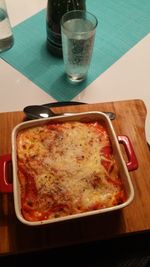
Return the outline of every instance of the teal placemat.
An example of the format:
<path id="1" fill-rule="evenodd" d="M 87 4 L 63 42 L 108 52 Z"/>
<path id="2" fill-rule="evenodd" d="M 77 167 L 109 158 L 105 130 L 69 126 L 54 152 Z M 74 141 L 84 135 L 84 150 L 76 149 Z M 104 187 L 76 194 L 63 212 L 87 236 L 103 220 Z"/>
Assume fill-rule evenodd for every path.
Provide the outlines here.
<path id="1" fill-rule="evenodd" d="M 9 50 L 0 54 L 1 57 L 46 92 L 58 101 L 70 100 L 77 95 L 88 85 L 107 69 L 125 53 L 139 41 L 148 33 L 150 32 L 150 0 L 86 0 L 87 10 L 95 14 L 99 21 L 97 29 L 95 42 L 92 60 L 88 75 L 87 80 L 80 84 L 76 85 L 72 85 L 65 79 L 64 71 L 63 60 L 54 57 L 46 51 L 46 11 L 45 9 L 13 28 L 15 43 L 13 47 Z"/>

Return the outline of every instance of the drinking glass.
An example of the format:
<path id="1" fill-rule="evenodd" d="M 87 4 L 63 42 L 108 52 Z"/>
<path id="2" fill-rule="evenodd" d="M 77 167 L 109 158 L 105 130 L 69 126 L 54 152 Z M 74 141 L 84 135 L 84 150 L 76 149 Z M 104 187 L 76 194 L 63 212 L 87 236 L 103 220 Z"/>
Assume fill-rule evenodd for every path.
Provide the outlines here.
<path id="1" fill-rule="evenodd" d="M 13 46 L 14 42 L 14 40 L 11 26 L 7 10 L 7 8 L 5 0 L 0 0 L 0 52 L 2 52 L 9 49 Z"/>
<path id="2" fill-rule="evenodd" d="M 70 11 L 66 13 L 62 16 L 61 23 L 62 44 L 63 52 L 64 67 L 68 78 L 71 82 L 79 82 L 83 81 L 86 77 L 88 72 L 92 56 L 96 29 L 98 23 L 97 19 L 94 15 L 87 11 L 79 10 L 73 10 L 75 11 Z"/>

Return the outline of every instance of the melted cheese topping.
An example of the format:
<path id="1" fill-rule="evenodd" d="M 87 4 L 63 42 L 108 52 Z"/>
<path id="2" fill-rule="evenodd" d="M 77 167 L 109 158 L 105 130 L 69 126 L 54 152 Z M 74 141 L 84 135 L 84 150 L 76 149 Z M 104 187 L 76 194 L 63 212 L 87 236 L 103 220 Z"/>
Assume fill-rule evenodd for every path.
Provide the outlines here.
<path id="1" fill-rule="evenodd" d="M 20 132 L 17 137 L 18 170 L 18 174 L 21 185 L 22 209 L 22 213 L 27 220 L 34 221 L 69 215 L 102 208 L 113 206 L 123 202 L 125 199 L 125 193 L 120 179 L 117 165 L 113 156 L 111 145 L 105 125 L 101 123 L 66 122 L 58 124 L 47 124 L 43 126 L 25 129 Z"/>

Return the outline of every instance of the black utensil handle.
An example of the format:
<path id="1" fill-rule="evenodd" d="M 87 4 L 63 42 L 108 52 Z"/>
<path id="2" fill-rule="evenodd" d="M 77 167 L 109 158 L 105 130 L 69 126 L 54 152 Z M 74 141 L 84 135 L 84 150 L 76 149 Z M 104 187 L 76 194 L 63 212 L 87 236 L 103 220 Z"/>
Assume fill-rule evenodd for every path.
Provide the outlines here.
<path id="1" fill-rule="evenodd" d="M 88 104 L 88 103 L 73 101 L 63 101 L 59 102 L 55 102 L 44 104 L 43 105 L 43 106 L 52 107 L 59 107 L 64 106 L 79 105 Z"/>
<path id="2" fill-rule="evenodd" d="M 44 104 L 43 105 L 43 106 L 50 107 L 59 107 L 64 106 L 79 105 L 87 104 L 89 103 L 74 101 L 63 101 L 59 102 L 55 102 Z M 113 112 L 105 112 L 101 111 L 104 113 L 112 120 L 114 120 L 116 118 L 116 114 Z"/>

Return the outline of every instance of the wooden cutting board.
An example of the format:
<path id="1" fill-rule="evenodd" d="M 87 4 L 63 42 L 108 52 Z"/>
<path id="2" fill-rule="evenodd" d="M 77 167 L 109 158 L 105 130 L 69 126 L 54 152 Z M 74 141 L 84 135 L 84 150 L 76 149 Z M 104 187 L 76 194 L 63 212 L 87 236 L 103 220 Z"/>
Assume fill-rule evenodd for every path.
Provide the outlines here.
<path id="1" fill-rule="evenodd" d="M 131 179 L 135 190 L 135 196 L 133 202 L 127 207 L 120 211 L 107 214 L 103 214 L 81 219 L 76 219 L 71 221 L 61 222 L 44 226 L 40 226 L 33 227 L 24 225 L 16 218 L 13 201 L 13 193 L 0 193 L 0 254 L 25 252 L 48 248 L 52 248 L 92 241 L 104 239 L 109 239 L 113 237 L 136 233 L 150 230 L 150 153 L 146 141 L 144 127 L 145 129 L 146 109 L 142 100 L 130 100 L 128 101 L 123 101 L 74 106 L 69 106 L 53 109 L 59 112 L 64 111 L 68 112 L 72 111 L 76 112 L 83 111 L 112 111 L 116 113 L 116 119 L 112 122 L 117 135 L 127 135 L 130 139 L 134 148 L 139 164 L 139 166 L 137 170 L 130 172 Z M 11 134 L 13 127 L 24 120 L 24 116 L 23 112 L 9 112 L 7 113 L 0 113 L 0 155 L 11 153 Z M 124 155 L 125 156 L 123 148 L 121 148 Z"/>

